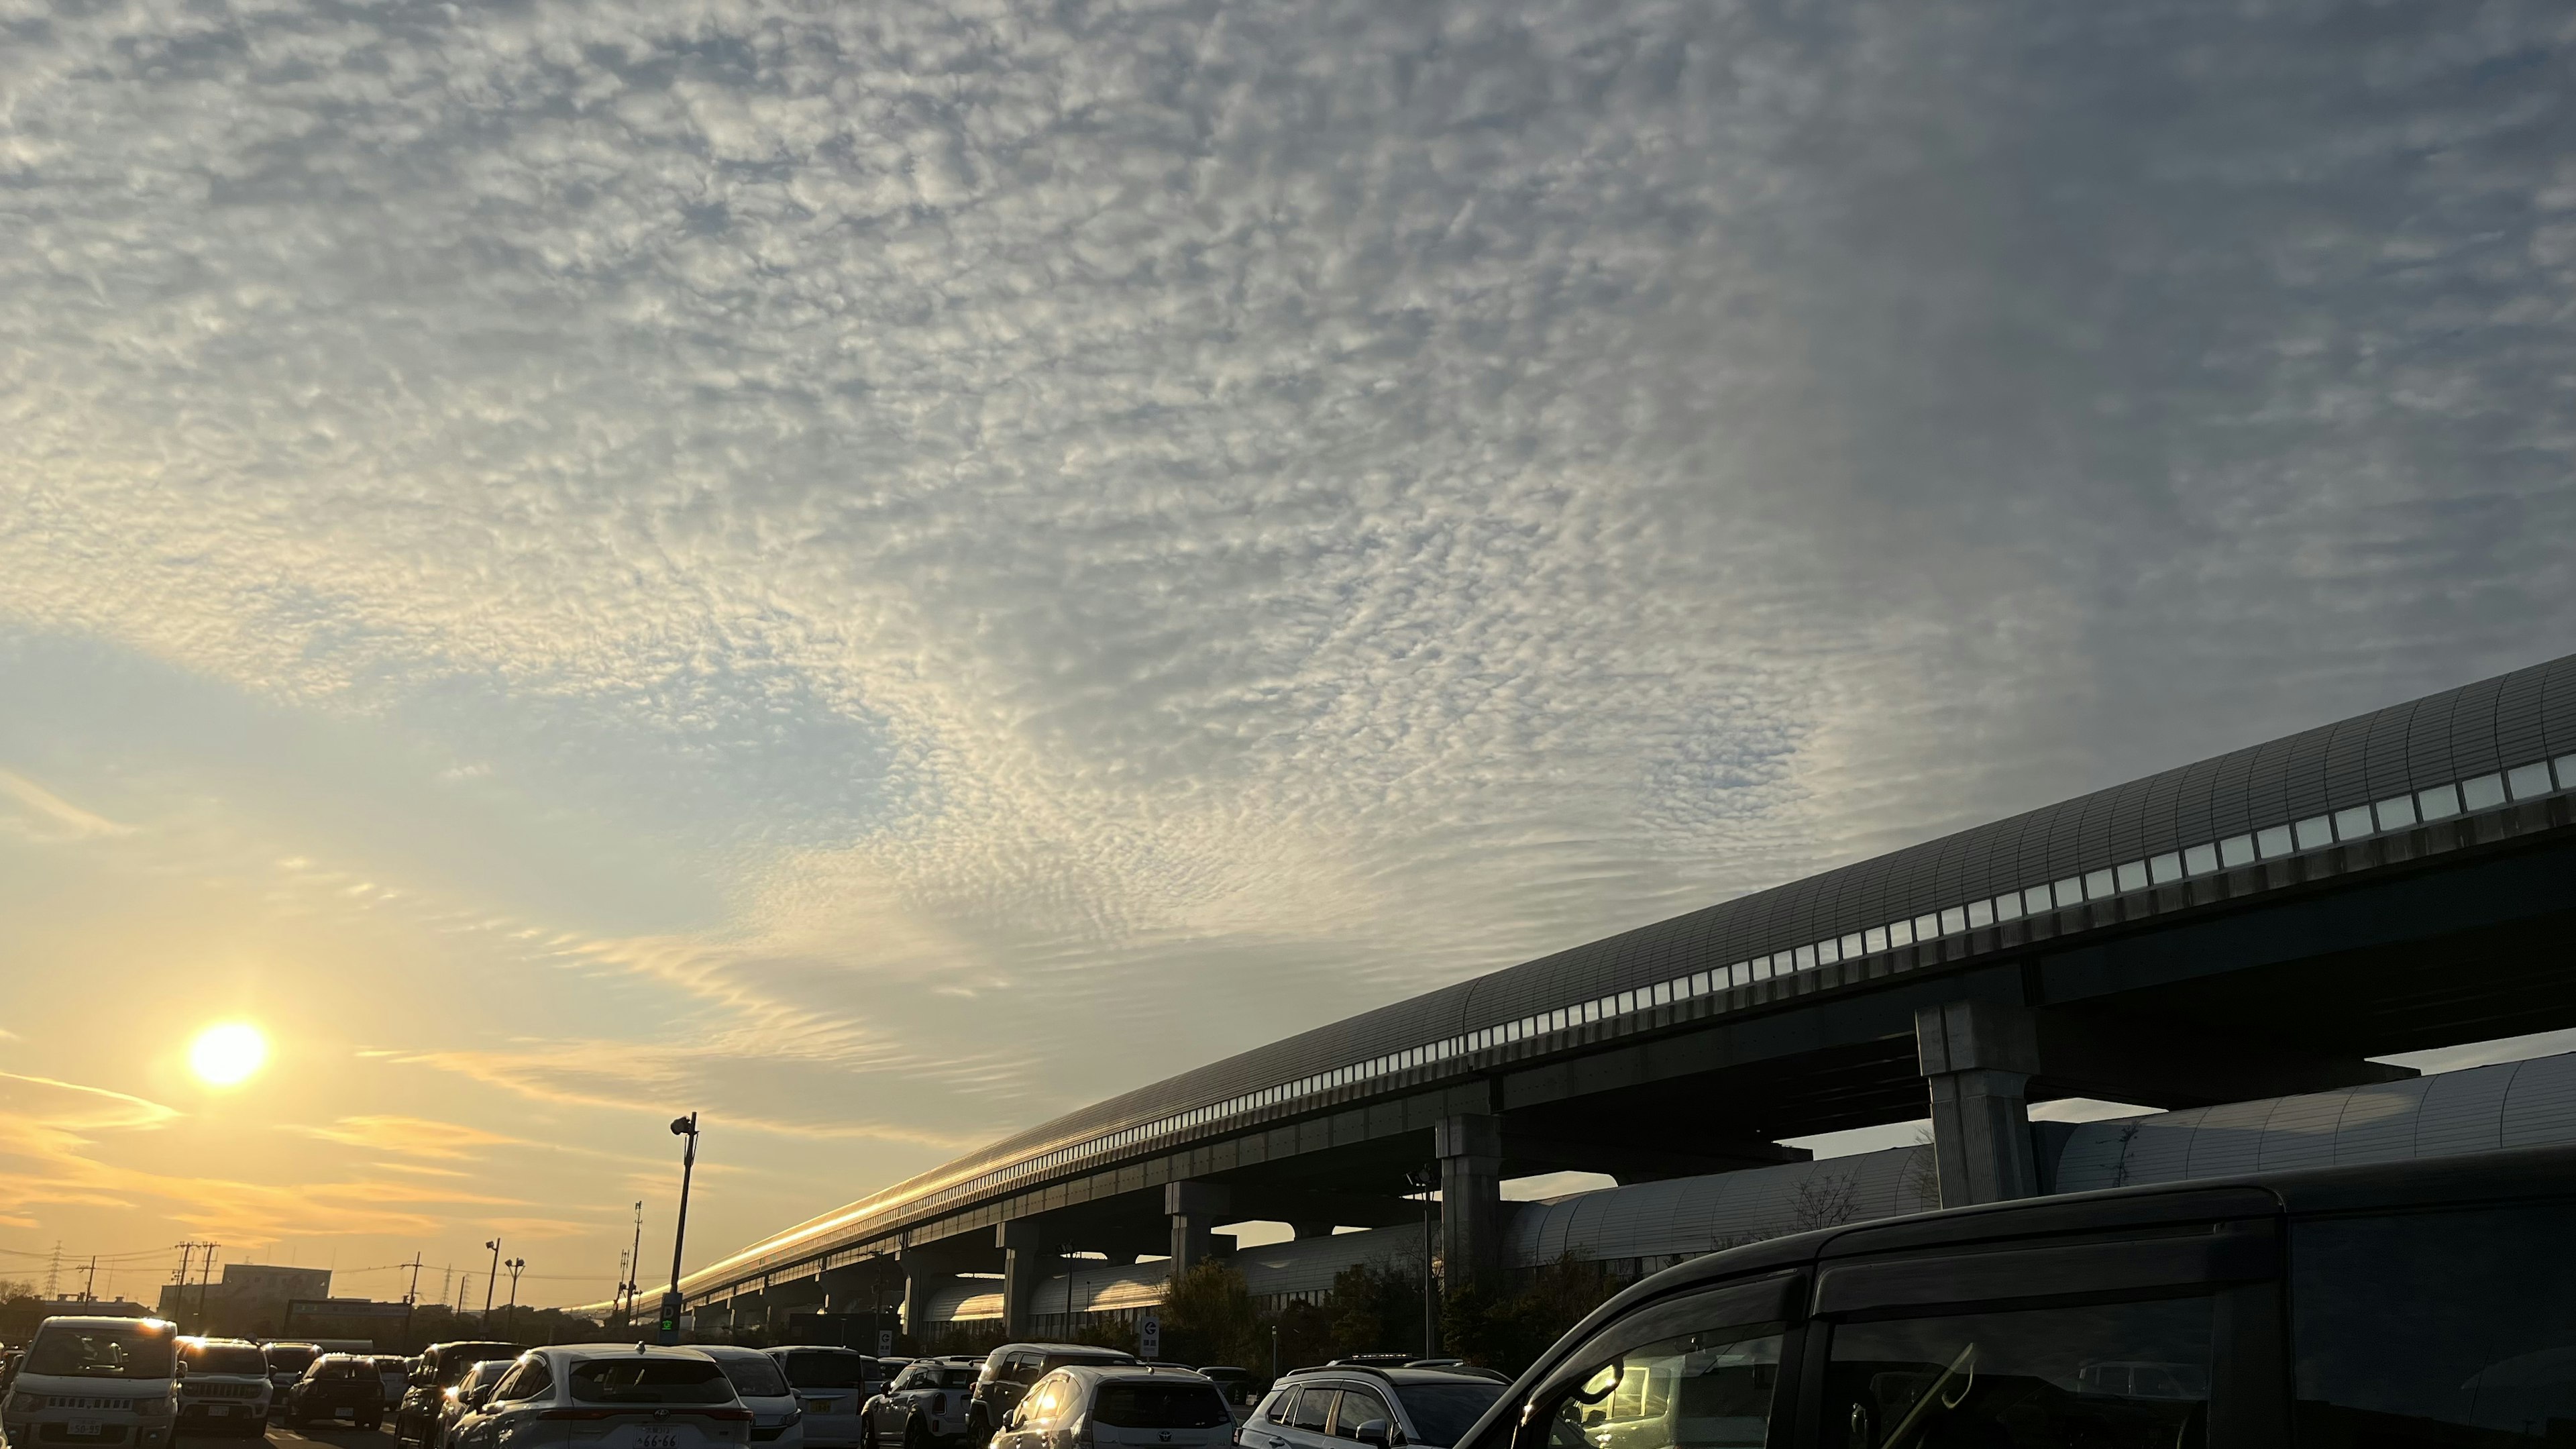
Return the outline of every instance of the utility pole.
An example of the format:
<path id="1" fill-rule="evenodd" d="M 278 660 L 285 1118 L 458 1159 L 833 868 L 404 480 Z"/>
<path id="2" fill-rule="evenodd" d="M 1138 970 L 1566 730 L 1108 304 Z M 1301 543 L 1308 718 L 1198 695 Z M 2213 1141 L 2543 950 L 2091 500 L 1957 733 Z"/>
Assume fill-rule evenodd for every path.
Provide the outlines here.
<path id="1" fill-rule="evenodd" d="M 612 1317 L 622 1312 L 627 1284 L 631 1269 L 631 1259 L 628 1250 L 621 1250 L 618 1280 L 612 1295 Z"/>
<path id="2" fill-rule="evenodd" d="M 640 1239 L 645 1205 L 639 1200 L 633 1205 L 634 1237 L 627 1268 L 620 1286 L 625 1300 L 625 1319 L 631 1323 L 634 1314 L 635 1296 L 639 1290 L 640 1270 Z"/>
<path id="3" fill-rule="evenodd" d="M 95 1287 L 97 1268 L 97 1258 L 94 1253 L 89 1259 L 85 1274 L 85 1281 L 83 1297 L 84 1302 L 96 1303 Z"/>
<path id="4" fill-rule="evenodd" d="M 414 1261 L 409 1265 L 411 1269 L 410 1282 L 404 1300 L 406 1310 L 401 1351 L 408 1355 L 412 1350 L 412 1328 L 418 1297 L 419 1279 L 422 1268 L 421 1254 L 416 1249 Z"/>
<path id="5" fill-rule="evenodd" d="M 684 1301 L 679 1288 L 689 1194 L 699 1130 L 697 1113 L 693 1112 L 670 1123 L 671 1133 L 685 1137 L 683 1179 L 675 1228 L 673 1256 L 669 1287 L 663 1299 L 659 1337 L 665 1345 L 677 1343 Z"/>
<path id="6" fill-rule="evenodd" d="M 198 1245 L 206 1251 L 201 1270 L 198 1315 L 198 1325 L 200 1333 L 204 1331 L 208 1314 L 207 1299 L 210 1290 L 211 1274 L 216 1250 L 221 1246 L 219 1242 L 207 1241 Z"/>
<path id="7" fill-rule="evenodd" d="M 492 1305 L 494 1284 L 499 1272 L 501 1239 L 497 1237 L 487 1242 L 486 1247 L 492 1251 L 492 1269 L 487 1275 L 485 1308 L 483 1313 L 482 1324 L 487 1332 Z"/>
<path id="8" fill-rule="evenodd" d="M 181 1308 L 190 1264 L 196 1244 L 191 1239 L 180 1244 L 183 1256 L 174 1280 L 180 1291 L 171 1298 L 172 1316 L 176 1317 Z"/>

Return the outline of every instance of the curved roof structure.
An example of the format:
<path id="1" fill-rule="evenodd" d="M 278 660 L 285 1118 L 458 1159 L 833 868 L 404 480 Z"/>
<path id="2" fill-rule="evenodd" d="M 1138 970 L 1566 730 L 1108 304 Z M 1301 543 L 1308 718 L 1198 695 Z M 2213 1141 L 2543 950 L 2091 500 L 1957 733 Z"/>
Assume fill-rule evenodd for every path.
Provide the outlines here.
<path id="1" fill-rule="evenodd" d="M 2576 654 L 2200 761 L 1611 936 L 1310 1030 L 1088 1106 L 763 1241 L 688 1277 L 682 1287 L 693 1294 L 870 1240 L 935 1212 L 1254 1120 L 1277 1118 L 1392 1075 L 1413 1079 L 1476 1054 L 1644 1008 L 1958 936 L 2031 915 L 2576 788 Z"/>

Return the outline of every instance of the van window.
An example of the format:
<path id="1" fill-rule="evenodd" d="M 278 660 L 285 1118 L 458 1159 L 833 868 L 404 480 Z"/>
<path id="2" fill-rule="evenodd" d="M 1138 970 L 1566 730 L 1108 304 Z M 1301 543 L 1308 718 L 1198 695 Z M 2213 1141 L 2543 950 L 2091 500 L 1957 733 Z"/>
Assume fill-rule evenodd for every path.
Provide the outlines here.
<path id="1" fill-rule="evenodd" d="M 77 1326 L 58 1323 L 41 1327 L 23 1362 L 22 1373 L 37 1375 L 54 1375 L 111 1379 L 168 1379 L 173 1373 L 175 1339 L 166 1326 L 135 1319 L 127 1324 Z"/>
<path id="2" fill-rule="evenodd" d="M 1546 1440 L 1552 1449 L 1759 1449 L 1766 1441 L 1782 1343 L 1778 1324 L 1757 1324 L 1674 1336 L 1621 1353 L 1598 1365 L 1553 1408 Z"/>
<path id="3" fill-rule="evenodd" d="M 2211 1357 L 2211 1299 L 2194 1297 L 1841 1324 L 1834 1328 L 1824 1404 L 1824 1443 L 1884 1449 L 1927 1449 L 1970 1444 L 1992 1449 L 2059 1449 L 2074 1444 L 2196 1446 L 2204 1443 Z"/>
<path id="4" fill-rule="evenodd" d="M 855 1353 L 804 1351 L 784 1354 L 786 1378 L 798 1389 L 852 1389 L 862 1387 L 861 1356 Z"/>
<path id="5" fill-rule="evenodd" d="M 2561 1444 L 2576 1434 L 2576 1258 L 2566 1247 L 2576 1236 L 2576 1203 L 2302 1221 L 2292 1224 L 2291 1272 L 2297 1439 L 2303 1449 L 2355 1449 L 2359 1446 Z"/>

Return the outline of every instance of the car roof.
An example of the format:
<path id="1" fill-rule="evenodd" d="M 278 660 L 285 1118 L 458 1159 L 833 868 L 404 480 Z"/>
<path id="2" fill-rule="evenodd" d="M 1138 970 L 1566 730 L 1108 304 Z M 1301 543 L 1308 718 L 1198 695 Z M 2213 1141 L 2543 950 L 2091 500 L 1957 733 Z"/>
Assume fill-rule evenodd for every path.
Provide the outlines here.
<path id="1" fill-rule="evenodd" d="M 766 1359 L 769 1355 L 767 1351 L 742 1345 L 692 1345 L 697 1351 L 720 1361 L 726 1359 Z"/>
<path id="2" fill-rule="evenodd" d="M 872 1357 L 862 1354 L 857 1350 L 841 1345 L 817 1344 L 792 1344 L 774 1346 L 763 1351 L 768 1353 L 801 1352 L 843 1353 L 858 1357 Z"/>
<path id="3" fill-rule="evenodd" d="M 1102 1381 L 1158 1379 L 1203 1383 L 1213 1383 L 1194 1369 L 1178 1366 L 1129 1362 L 1122 1363 L 1063 1365 L 1051 1372 L 1083 1380 Z"/>
<path id="4" fill-rule="evenodd" d="M 1136 1356 L 1125 1351 L 1104 1346 L 1073 1343 L 1034 1341 L 1006 1343 L 995 1348 L 984 1358 L 988 1361 L 995 1355 L 1026 1351 L 1044 1354 L 1069 1353 L 1112 1355 L 1133 1360 Z"/>
<path id="5" fill-rule="evenodd" d="M 1336 1375 L 1345 1375 L 1363 1379 L 1382 1379 L 1398 1385 L 1472 1382 L 1500 1385 L 1500 1381 L 1481 1371 L 1370 1365 L 1329 1364 L 1290 1370 L 1282 1374 L 1278 1382 L 1280 1387 Z"/>
<path id="6" fill-rule="evenodd" d="M 675 1345 L 589 1343 L 585 1344 L 553 1345 L 527 1350 L 573 1361 L 590 1361 L 623 1358 L 646 1359 L 673 1359 L 712 1362 L 712 1357 L 701 1348 L 691 1345 Z"/>

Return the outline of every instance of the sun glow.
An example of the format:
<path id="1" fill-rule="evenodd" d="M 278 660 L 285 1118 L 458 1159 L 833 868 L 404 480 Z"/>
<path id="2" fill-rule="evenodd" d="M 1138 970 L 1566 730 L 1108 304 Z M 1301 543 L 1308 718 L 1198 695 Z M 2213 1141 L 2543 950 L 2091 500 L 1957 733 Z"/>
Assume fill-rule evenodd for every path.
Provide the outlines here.
<path id="1" fill-rule="evenodd" d="M 265 1036 L 253 1025 L 235 1022 L 209 1026 L 196 1037 L 190 1049 L 190 1064 L 195 1073 L 206 1083 L 217 1086 L 236 1086 L 260 1070 L 269 1053 Z"/>

